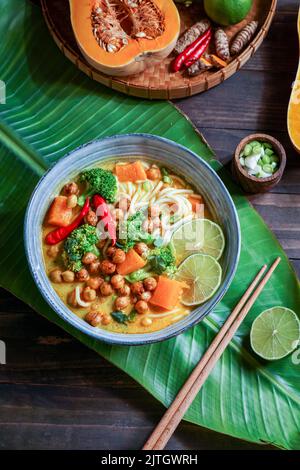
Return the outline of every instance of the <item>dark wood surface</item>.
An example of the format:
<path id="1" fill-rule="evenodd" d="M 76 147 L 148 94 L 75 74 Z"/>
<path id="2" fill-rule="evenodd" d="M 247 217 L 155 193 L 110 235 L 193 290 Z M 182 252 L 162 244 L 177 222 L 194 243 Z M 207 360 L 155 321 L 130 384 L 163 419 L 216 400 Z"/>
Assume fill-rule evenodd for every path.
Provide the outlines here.
<path id="1" fill-rule="evenodd" d="M 1 430 L 0 449 L 139 449 L 164 411 L 162 406 L 125 374 L 39 316 L 28 307 L 4 291 L 0 291 L 0 338 L 7 343 L 7 364 L 0 367 L 0 426 Z M 281 141 L 287 150 L 288 164 L 283 180 L 271 193 L 251 197 L 252 202 L 279 239 L 299 274 L 300 270 L 300 156 L 294 152 L 290 145 L 286 129 L 286 114 L 291 85 L 295 75 L 298 58 L 296 27 L 298 0 L 279 0 L 278 10 L 271 31 L 259 51 L 240 72 L 220 86 L 205 93 L 176 103 L 193 121 L 213 148 L 220 159 L 225 163 L 229 161 L 239 140 L 249 133 L 262 131 L 273 135 Z M 187 423 L 182 422 L 169 444 L 170 449 L 257 449 L 267 448 L 240 441 Z"/>

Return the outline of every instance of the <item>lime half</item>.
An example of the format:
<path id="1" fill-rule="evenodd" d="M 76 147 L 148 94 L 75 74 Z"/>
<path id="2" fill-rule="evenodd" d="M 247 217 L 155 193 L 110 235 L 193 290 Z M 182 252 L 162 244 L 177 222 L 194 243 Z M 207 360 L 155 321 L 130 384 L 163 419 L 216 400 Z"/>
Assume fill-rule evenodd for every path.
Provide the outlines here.
<path id="1" fill-rule="evenodd" d="M 250 336 L 251 345 L 256 354 L 267 360 L 275 360 L 283 358 L 292 352 L 298 345 L 300 338 L 300 322 L 295 312 L 287 308 L 278 306 L 269 309 L 261 313 L 255 320 L 252 325 Z"/>
<path id="2" fill-rule="evenodd" d="M 183 290 L 183 293 L 181 301 L 184 305 L 191 306 L 203 303 L 213 296 L 221 284 L 222 274 L 222 268 L 216 259 L 209 255 L 197 254 L 193 254 L 186 258 L 180 265 L 176 274 L 176 280 L 185 282 L 190 287 Z"/>
<path id="3" fill-rule="evenodd" d="M 179 261 L 194 253 L 201 253 L 209 255 L 218 260 L 221 256 L 224 250 L 225 242 L 223 232 L 220 226 L 208 219 L 197 218 L 187 222 L 179 226 L 172 235 L 171 240 L 175 248 L 177 257 Z"/>

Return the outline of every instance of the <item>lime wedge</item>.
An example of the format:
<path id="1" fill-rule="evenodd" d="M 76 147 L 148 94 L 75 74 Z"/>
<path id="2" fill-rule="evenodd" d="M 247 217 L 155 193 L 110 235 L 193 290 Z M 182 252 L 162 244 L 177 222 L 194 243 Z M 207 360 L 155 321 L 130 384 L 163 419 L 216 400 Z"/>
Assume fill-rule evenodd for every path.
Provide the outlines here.
<path id="1" fill-rule="evenodd" d="M 178 261 L 182 260 L 193 253 L 201 253 L 209 255 L 218 260 L 221 256 L 224 250 L 225 242 L 223 232 L 220 226 L 208 219 L 197 218 L 187 222 L 179 226 L 174 232 L 171 239 L 177 254 Z"/>
<path id="2" fill-rule="evenodd" d="M 193 254 L 186 258 L 180 265 L 176 274 L 176 280 L 185 282 L 190 287 L 183 290 L 183 293 L 181 301 L 184 305 L 191 306 L 203 303 L 213 296 L 221 284 L 222 274 L 222 268 L 216 259 L 211 256 L 202 254 Z"/>
<path id="3" fill-rule="evenodd" d="M 275 360 L 283 358 L 292 352 L 298 345 L 300 338 L 300 322 L 295 312 L 287 308 L 278 306 L 264 311 L 255 319 L 252 325 L 250 336 L 251 345 L 254 352 L 263 358 L 269 360 Z"/>

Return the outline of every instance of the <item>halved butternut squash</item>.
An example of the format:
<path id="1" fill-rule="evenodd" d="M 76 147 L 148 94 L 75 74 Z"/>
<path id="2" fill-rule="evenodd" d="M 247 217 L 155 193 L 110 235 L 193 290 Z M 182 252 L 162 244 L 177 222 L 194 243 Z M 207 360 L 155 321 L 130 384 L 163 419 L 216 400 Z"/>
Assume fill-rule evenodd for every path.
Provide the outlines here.
<path id="1" fill-rule="evenodd" d="M 299 59 L 298 70 L 292 91 L 288 111 L 288 130 L 290 138 L 296 150 L 300 153 L 300 57 Z M 299 46 L 300 44 L 300 10 L 299 8 L 298 22 L 298 26 Z"/>
<path id="2" fill-rule="evenodd" d="M 177 8 L 172 0 L 69 0 L 72 26 L 78 46 L 88 62 L 95 68 L 106 74 L 116 76 L 124 76 L 139 73 L 149 66 L 159 62 L 170 54 L 176 43 L 180 29 L 180 20 Z"/>

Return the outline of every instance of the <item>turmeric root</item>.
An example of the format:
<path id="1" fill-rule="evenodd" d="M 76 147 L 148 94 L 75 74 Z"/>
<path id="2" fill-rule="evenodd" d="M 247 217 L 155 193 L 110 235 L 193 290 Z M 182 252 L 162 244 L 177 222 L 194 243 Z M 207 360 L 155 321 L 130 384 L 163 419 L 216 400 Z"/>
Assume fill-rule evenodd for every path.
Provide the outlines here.
<path id="1" fill-rule="evenodd" d="M 185 48 L 191 44 L 200 36 L 207 31 L 210 26 L 210 21 L 207 19 L 203 19 L 195 24 L 190 28 L 186 31 L 183 34 L 178 40 L 174 50 L 177 54 L 179 54 L 184 51 Z"/>
<path id="2" fill-rule="evenodd" d="M 236 36 L 233 41 L 230 48 L 230 51 L 232 55 L 236 55 L 240 53 L 250 42 L 255 34 L 256 31 L 258 26 L 258 22 L 256 21 L 252 21 L 244 27 Z"/>
<path id="3" fill-rule="evenodd" d="M 219 58 L 225 61 L 229 60 L 230 57 L 229 44 L 228 38 L 224 30 L 220 28 L 218 28 L 215 32 L 215 37 L 214 35 L 215 41 L 215 47 L 217 55 Z"/>
<path id="4" fill-rule="evenodd" d="M 213 67 L 213 64 L 209 61 L 202 57 L 190 66 L 187 70 L 187 74 L 190 76 L 195 76 Z"/>

